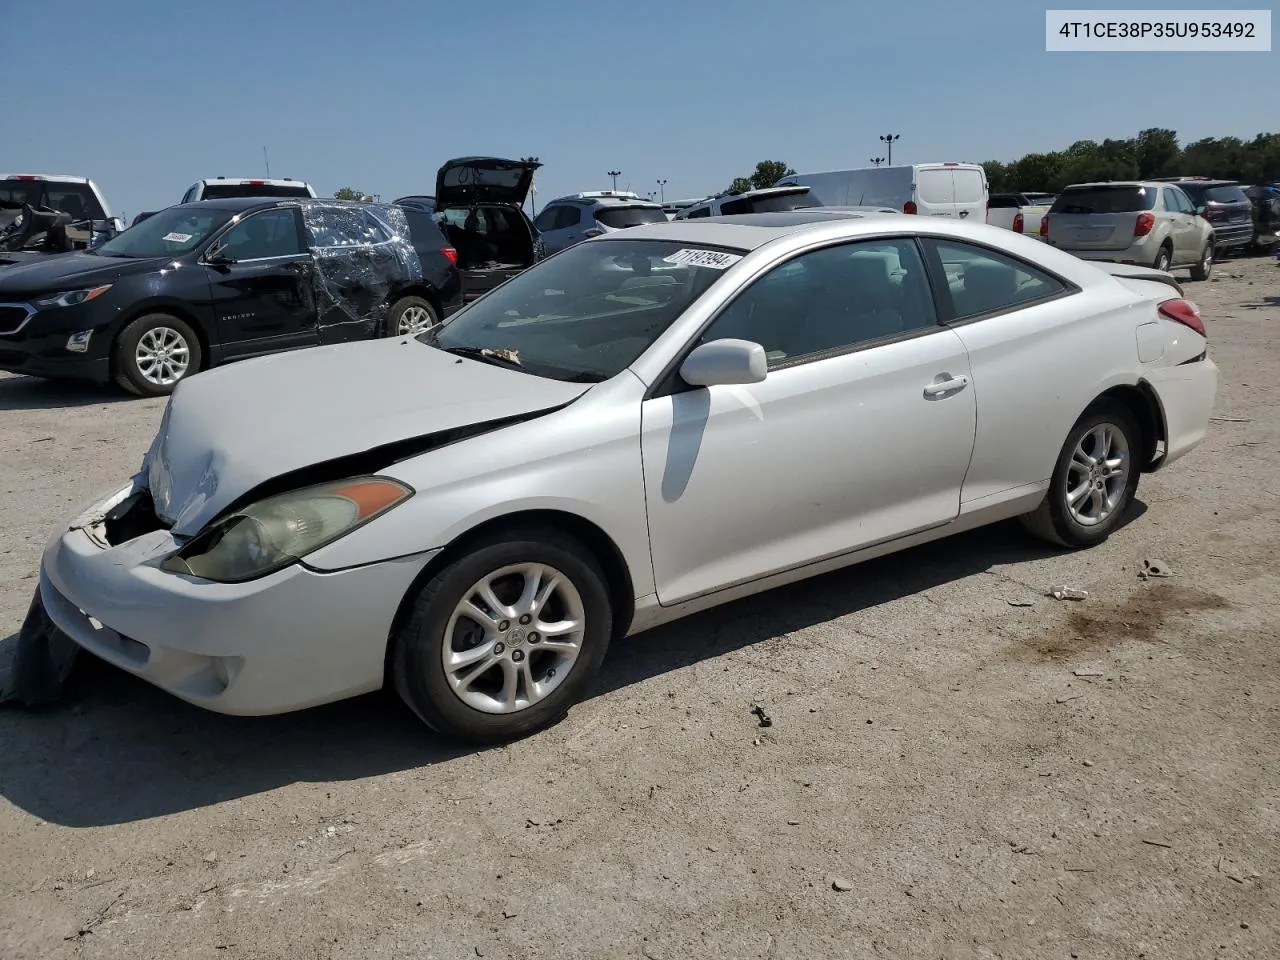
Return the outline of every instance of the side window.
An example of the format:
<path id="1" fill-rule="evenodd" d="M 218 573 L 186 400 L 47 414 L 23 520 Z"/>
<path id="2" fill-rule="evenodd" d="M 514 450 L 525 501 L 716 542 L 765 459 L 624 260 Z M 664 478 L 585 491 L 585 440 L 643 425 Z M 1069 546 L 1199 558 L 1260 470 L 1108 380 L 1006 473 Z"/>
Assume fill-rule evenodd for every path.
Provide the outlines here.
<path id="1" fill-rule="evenodd" d="M 686 218 L 710 217 L 710 206 L 700 208 L 696 209 L 686 214 Z"/>
<path id="2" fill-rule="evenodd" d="M 193 185 L 185 194 L 180 202 L 184 204 L 193 201 L 196 189 Z"/>
<path id="3" fill-rule="evenodd" d="M 797 360 L 840 351 L 918 331 L 937 329 L 937 321 L 924 265 L 915 242 L 907 238 L 844 244 L 804 253 L 770 271 L 737 296 L 712 323 L 701 339 L 741 338 L 763 345 L 771 368 Z"/>
<path id="4" fill-rule="evenodd" d="M 576 226 L 581 222 L 583 210 L 579 207 L 575 205 L 564 205 L 559 210 L 556 223 L 557 229 L 563 229 Z"/>
<path id="5" fill-rule="evenodd" d="M 951 241 L 929 240 L 929 244 L 945 275 L 952 303 L 954 319 L 961 320 L 985 314 L 1011 310 L 1059 295 L 1067 289 L 1063 282 L 1023 262 L 988 249 Z"/>
<path id="6" fill-rule="evenodd" d="M 295 255 L 303 252 L 299 240 L 294 210 L 290 208 L 277 208 L 253 215 L 231 228 L 220 240 L 219 249 L 238 261 Z"/>
<path id="7" fill-rule="evenodd" d="M 1169 189 L 1176 199 L 1179 210 L 1184 213 L 1191 214 L 1195 214 L 1195 203 L 1182 189 L 1174 187 Z"/>
<path id="8" fill-rule="evenodd" d="M 534 223 L 538 230 L 543 231 L 548 231 L 558 229 L 557 220 L 563 207 L 562 205 L 552 205 L 544 208 L 542 212 L 535 218 Z"/>

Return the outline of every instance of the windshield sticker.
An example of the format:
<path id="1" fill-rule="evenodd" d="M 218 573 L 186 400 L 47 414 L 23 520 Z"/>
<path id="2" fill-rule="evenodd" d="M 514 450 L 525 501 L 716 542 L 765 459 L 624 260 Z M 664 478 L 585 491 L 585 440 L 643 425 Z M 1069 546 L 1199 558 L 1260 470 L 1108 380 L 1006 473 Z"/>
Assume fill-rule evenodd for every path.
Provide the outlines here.
<path id="1" fill-rule="evenodd" d="M 185 243 L 192 239 L 193 235 L 189 234 L 174 232 L 170 232 L 160 239 L 165 242 Z"/>
<path id="2" fill-rule="evenodd" d="M 741 255 L 706 250 L 692 249 L 682 249 L 663 259 L 667 263 L 678 264 L 722 270 L 727 269 L 742 259 Z"/>

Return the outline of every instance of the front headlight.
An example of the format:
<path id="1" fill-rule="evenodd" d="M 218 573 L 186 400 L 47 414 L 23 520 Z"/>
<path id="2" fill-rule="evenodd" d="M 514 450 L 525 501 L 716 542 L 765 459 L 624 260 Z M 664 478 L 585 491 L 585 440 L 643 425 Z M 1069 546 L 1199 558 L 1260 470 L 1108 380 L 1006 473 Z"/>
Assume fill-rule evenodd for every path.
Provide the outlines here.
<path id="1" fill-rule="evenodd" d="M 274 572 L 346 534 L 413 496 L 412 488 L 387 478 L 365 477 L 323 484 L 267 498 L 228 515 L 163 561 L 161 568 L 170 572 L 186 574 L 217 582 L 243 582 Z"/>
<path id="2" fill-rule="evenodd" d="M 81 304 L 97 298 L 108 291 L 112 285 L 107 284 L 92 288 L 74 290 L 46 296 L 34 300 L 34 305 L 39 308 L 66 307 Z"/>

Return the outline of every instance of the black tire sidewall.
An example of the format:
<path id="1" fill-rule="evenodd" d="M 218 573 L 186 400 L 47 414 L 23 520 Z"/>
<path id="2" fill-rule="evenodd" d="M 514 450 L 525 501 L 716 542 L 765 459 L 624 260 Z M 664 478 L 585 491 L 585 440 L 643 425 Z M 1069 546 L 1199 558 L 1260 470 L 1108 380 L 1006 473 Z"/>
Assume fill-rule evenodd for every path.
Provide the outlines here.
<path id="1" fill-rule="evenodd" d="M 1210 277 L 1217 258 L 1217 252 L 1212 241 L 1201 251 L 1200 258 L 1191 270 L 1192 279 L 1198 281 L 1207 281 Z M 1205 258 L 1208 254 L 1211 258 L 1206 269 L 1205 265 Z"/>
<path id="2" fill-rule="evenodd" d="M 1140 430 L 1132 414 L 1120 404 L 1108 401 L 1097 404 L 1084 414 L 1071 429 L 1060 453 L 1054 470 L 1048 495 L 1054 529 L 1068 546 L 1087 547 L 1103 542 L 1122 523 L 1135 495 L 1141 472 L 1143 443 Z M 1110 423 L 1123 431 L 1129 449 L 1130 469 L 1121 503 L 1110 517 L 1102 523 L 1091 527 L 1083 526 L 1071 517 L 1066 504 L 1065 481 L 1075 447 L 1084 434 L 1102 423 Z"/>
<path id="3" fill-rule="evenodd" d="M 395 640 L 396 647 L 392 660 L 397 687 L 428 726 L 446 735 L 477 743 L 497 743 L 524 737 L 558 720 L 584 694 L 603 662 L 612 632 L 612 610 L 605 578 L 590 553 L 575 540 L 549 532 L 525 533 L 475 546 L 421 587 L 410 616 Z M 583 600 L 586 619 L 582 648 L 570 674 L 555 691 L 538 704 L 514 714 L 488 714 L 466 705 L 453 691 L 445 676 L 442 660 L 444 632 L 454 608 L 466 590 L 483 577 L 502 566 L 526 562 L 546 563 L 570 578 Z"/>
<path id="4" fill-rule="evenodd" d="M 1162 246 L 1157 254 L 1156 260 L 1152 267 L 1167 272 L 1172 269 L 1172 252 L 1167 244 Z M 1163 257 L 1167 261 L 1163 267 L 1159 264 Z"/>
<path id="5" fill-rule="evenodd" d="M 440 323 L 438 313 L 428 300 L 416 295 L 403 296 L 395 302 L 388 313 L 386 325 L 386 337 L 394 337 L 408 334 L 399 334 L 398 328 L 402 316 L 410 307 L 419 306 L 427 310 L 431 317 L 433 325 Z"/>
<path id="6" fill-rule="evenodd" d="M 150 313 L 137 318 L 130 322 L 117 337 L 114 348 L 113 363 L 117 380 L 123 386 L 137 394 L 150 397 L 169 395 L 176 384 L 164 387 L 151 383 L 143 377 L 136 364 L 136 348 L 143 335 L 149 330 L 163 326 L 170 327 L 183 336 L 187 343 L 189 352 L 189 362 L 187 370 L 178 382 L 198 372 L 203 364 L 203 355 L 200 341 L 193 328 L 185 321 L 172 315 L 160 313 Z"/>

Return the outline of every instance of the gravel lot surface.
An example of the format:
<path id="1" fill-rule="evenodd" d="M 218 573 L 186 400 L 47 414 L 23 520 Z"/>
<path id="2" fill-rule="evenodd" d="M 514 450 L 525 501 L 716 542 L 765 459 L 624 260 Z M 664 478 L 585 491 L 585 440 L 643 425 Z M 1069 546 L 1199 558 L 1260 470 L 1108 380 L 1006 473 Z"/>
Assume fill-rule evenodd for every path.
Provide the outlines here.
<path id="1" fill-rule="evenodd" d="M 0 958 L 29 958 L 630 957 L 1153 958 L 1274 957 L 1280 952 L 1280 585 L 1280 269 L 1263 258 L 1219 264 L 1215 281 L 1187 286 L 1210 320 L 1211 349 L 1224 374 L 1211 436 L 1188 458 L 1142 482 L 1133 520 L 1101 548 L 1077 554 L 1044 550 L 1011 525 L 988 529 L 750 599 L 616 645 L 595 694 L 550 731 L 502 749 L 465 751 L 434 739 L 389 695 L 376 695 L 285 718 L 233 719 L 200 712 L 96 661 L 79 671 L 71 704 L 40 713 L 0 710 Z M 71 509 L 134 471 L 157 424 L 162 403 L 0 374 L 0 638 L 0 657 L 10 657 L 45 539 Z M 1053 601 L 1044 591 L 1061 582 L 1089 590 L 1087 601 Z M 1173 577 L 1145 582 L 1138 573 L 1145 558 L 1165 560 Z M 758 703 L 773 720 L 763 728 L 751 710 Z"/>

